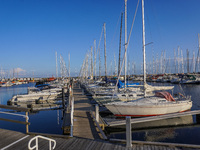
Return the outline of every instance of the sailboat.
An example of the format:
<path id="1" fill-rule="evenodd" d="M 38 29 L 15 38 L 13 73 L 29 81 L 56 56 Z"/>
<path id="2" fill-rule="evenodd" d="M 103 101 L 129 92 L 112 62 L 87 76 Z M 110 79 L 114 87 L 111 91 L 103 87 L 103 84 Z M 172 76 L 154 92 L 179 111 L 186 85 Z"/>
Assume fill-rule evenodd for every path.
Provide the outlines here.
<path id="1" fill-rule="evenodd" d="M 146 72 L 145 51 L 145 35 L 144 14 L 144 0 L 142 0 L 142 14 L 143 34 L 143 60 L 144 80 L 144 97 L 132 101 L 114 102 L 105 104 L 106 107 L 116 116 L 132 116 L 137 117 L 152 116 L 181 112 L 186 111 L 191 109 L 192 105 L 191 97 L 189 96 L 185 96 L 181 94 L 177 97 L 173 98 L 171 94 L 167 92 L 166 91 L 157 93 L 153 96 L 147 96 L 146 91 L 147 93 L 149 87 L 146 82 Z M 126 6 L 126 1 L 128 0 L 125 0 L 125 8 Z M 153 87 L 154 86 L 150 87 L 153 88 Z"/>

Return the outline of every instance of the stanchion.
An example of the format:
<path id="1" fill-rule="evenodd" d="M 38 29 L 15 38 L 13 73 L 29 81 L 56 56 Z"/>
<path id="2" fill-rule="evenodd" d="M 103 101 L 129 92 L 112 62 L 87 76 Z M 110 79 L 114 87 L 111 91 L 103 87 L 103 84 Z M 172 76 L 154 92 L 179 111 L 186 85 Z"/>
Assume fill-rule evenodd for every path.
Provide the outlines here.
<path id="1" fill-rule="evenodd" d="M 131 148 L 132 146 L 132 140 L 131 127 L 131 117 L 130 116 L 126 116 L 126 146 L 127 148 Z"/>
<path id="2" fill-rule="evenodd" d="M 95 110 L 96 120 L 99 124 L 99 105 L 97 103 L 95 106 Z"/>

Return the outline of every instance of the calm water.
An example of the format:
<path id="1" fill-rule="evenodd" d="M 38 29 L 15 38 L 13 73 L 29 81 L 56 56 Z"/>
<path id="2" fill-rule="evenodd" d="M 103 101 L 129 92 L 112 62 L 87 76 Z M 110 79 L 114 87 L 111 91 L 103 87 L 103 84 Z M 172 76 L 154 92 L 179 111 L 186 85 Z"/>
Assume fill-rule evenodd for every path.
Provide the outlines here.
<path id="1" fill-rule="evenodd" d="M 32 132 L 48 133 L 55 134 L 62 134 L 61 123 L 62 119 L 61 121 L 62 115 L 61 110 L 47 110 L 45 111 L 41 111 L 33 113 L 29 113 L 29 122 L 31 123 L 29 127 L 29 131 Z M 0 104 L 4 104 L 7 105 L 7 101 L 14 95 L 27 93 L 27 87 L 34 86 L 34 84 L 30 83 L 31 84 L 18 85 L 10 87 L 0 87 Z M 25 133 L 26 128 L 25 125 L 14 123 L 10 122 L 0 121 L 0 128 L 12 130 L 16 131 L 20 131 Z M 17 120 L 21 121 L 25 121 L 25 118 L 24 118 L 20 116 L 14 116 L 3 114 L 0 113 L 0 118 L 5 118 Z M 5 110 L 0 108 L 0 111 L 5 111 L 14 112 L 11 110 Z M 16 112 L 15 113 L 20 114 L 24 114 L 26 113 L 22 113 Z"/>
<path id="2" fill-rule="evenodd" d="M 170 119 L 161 120 L 159 121 L 155 121 L 139 124 L 132 125 L 132 139 L 135 140 L 147 141 L 160 142 L 182 143 L 189 144 L 200 144 L 200 119 L 197 118 L 199 117 L 195 115 L 193 116 L 189 116 Z M 182 89 L 183 89 L 186 95 L 191 95 L 193 103 L 192 110 L 199 110 L 200 108 L 200 85 L 182 85 Z M 110 129 L 106 131 L 108 131 L 108 135 L 110 138 L 125 139 L 126 139 L 125 128 L 123 127 L 120 129 Z M 171 85 L 173 84 L 161 83 L 150 83 L 148 84 L 157 85 Z M 174 92 L 181 91 L 179 85 L 175 85 Z"/>

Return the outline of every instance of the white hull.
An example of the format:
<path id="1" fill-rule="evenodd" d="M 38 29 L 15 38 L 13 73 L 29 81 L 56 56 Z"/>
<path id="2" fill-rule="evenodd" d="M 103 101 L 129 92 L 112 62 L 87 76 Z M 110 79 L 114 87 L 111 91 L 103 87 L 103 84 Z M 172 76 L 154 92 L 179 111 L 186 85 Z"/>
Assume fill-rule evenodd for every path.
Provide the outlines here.
<path id="1" fill-rule="evenodd" d="M 58 93 L 39 93 L 41 94 L 37 93 L 39 94 L 32 94 L 22 95 L 18 95 L 14 96 L 11 100 L 12 102 L 16 102 L 29 101 L 34 101 L 40 98 L 47 99 L 55 99 L 58 95 Z"/>
<path id="2" fill-rule="evenodd" d="M 187 101 L 183 100 L 185 101 L 166 102 L 152 103 L 143 103 L 138 101 L 126 102 L 119 102 L 106 104 L 106 106 L 114 115 L 119 116 L 133 116 L 138 117 L 147 116 L 151 116 L 167 114 L 172 113 L 181 112 L 189 110 L 192 106 L 192 102 L 191 101 Z M 153 98 L 155 98 L 154 96 Z"/>

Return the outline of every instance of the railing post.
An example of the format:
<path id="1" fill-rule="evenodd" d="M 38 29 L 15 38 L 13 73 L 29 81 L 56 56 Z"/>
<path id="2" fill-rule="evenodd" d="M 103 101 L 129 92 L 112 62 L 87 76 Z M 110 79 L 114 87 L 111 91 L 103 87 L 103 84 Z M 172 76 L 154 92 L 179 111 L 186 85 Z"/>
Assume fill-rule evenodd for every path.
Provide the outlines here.
<path id="1" fill-rule="evenodd" d="M 84 95 L 84 89 L 82 89 L 82 95 Z"/>
<path id="2" fill-rule="evenodd" d="M 26 133 L 29 133 L 29 129 L 28 120 L 28 112 L 26 112 Z"/>
<path id="3" fill-rule="evenodd" d="M 131 117 L 130 116 L 126 116 L 126 146 L 127 148 L 131 148 L 132 146 L 132 140 L 131 127 Z"/>
<path id="4" fill-rule="evenodd" d="M 71 104 L 71 124 L 70 133 L 70 137 L 73 137 L 73 120 L 74 106 L 74 97 L 72 97 Z"/>
<path id="5" fill-rule="evenodd" d="M 95 117 L 97 122 L 99 123 L 99 105 L 97 103 L 95 106 L 95 114 L 96 116 Z"/>
<path id="6" fill-rule="evenodd" d="M 63 109 L 65 109 L 65 97 L 64 86 L 62 89 L 62 101 Z"/>
<path id="7" fill-rule="evenodd" d="M 73 88 L 71 91 L 71 95 L 73 96 Z"/>
<path id="8" fill-rule="evenodd" d="M 70 94 L 68 97 L 67 112 L 68 113 L 70 113 L 71 109 L 71 100 L 72 98 Z"/>
<path id="9" fill-rule="evenodd" d="M 36 138 L 36 150 L 38 150 L 38 138 Z"/>
<path id="10" fill-rule="evenodd" d="M 38 144 L 38 140 L 39 138 L 44 139 L 49 141 L 49 150 L 55 149 L 56 145 L 56 141 L 53 139 L 48 138 L 43 136 L 37 135 L 39 136 L 36 136 L 29 140 L 28 147 L 29 150 L 33 150 L 34 149 L 38 150 L 38 146 L 39 148 Z M 35 145 L 31 147 L 31 145 L 34 145 L 32 143 L 35 139 Z M 53 146 L 52 148 L 52 143 L 51 143 L 52 141 L 54 145 Z"/>

